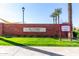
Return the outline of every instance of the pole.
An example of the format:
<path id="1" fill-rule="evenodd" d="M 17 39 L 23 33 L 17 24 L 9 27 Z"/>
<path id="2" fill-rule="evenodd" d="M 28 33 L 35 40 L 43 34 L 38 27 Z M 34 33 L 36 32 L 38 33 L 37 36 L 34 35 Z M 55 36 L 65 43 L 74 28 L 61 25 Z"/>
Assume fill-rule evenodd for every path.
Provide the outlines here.
<path id="1" fill-rule="evenodd" d="M 22 7 L 23 17 L 23 25 L 24 23 L 24 13 L 25 9 L 26 8 Z"/>
<path id="2" fill-rule="evenodd" d="M 24 23 L 24 9 L 23 11 L 23 25 Z"/>

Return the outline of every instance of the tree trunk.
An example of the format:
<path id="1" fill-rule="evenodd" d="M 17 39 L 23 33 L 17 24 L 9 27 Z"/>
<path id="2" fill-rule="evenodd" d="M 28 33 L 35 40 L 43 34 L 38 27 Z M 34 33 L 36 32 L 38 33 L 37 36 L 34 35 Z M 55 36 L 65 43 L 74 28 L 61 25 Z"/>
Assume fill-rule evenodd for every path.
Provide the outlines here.
<path id="1" fill-rule="evenodd" d="M 61 42 L 61 27 L 59 19 L 60 19 L 60 16 L 58 14 L 58 19 L 59 31 L 59 39 Z"/>
<path id="2" fill-rule="evenodd" d="M 70 37 L 69 37 L 71 40 L 72 42 L 72 34 L 73 36 L 72 31 L 72 3 L 68 3 L 68 16 L 70 28 L 70 32 L 69 33 Z"/>
<path id="3" fill-rule="evenodd" d="M 55 21 L 57 20 L 55 16 L 54 19 L 54 24 L 58 23 Z"/>
<path id="4" fill-rule="evenodd" d="M 57 23 L 57 16 L 56 18 L 56 25 Z"/>
<path id="5" fill-rule="evenodd" d="M 53 25 L 54 23 L 54 16 L 53 18 Z"/>
<path id="6" fill-rule="evenodd" d="M 59 23 L 59 18 L 60 18 L 58 14 L 58 25 Z"/>
<path id="7" fill-rule="evenodd" d="M 53 24 L 55 24 L 55 17 L 53 17 Z"/>

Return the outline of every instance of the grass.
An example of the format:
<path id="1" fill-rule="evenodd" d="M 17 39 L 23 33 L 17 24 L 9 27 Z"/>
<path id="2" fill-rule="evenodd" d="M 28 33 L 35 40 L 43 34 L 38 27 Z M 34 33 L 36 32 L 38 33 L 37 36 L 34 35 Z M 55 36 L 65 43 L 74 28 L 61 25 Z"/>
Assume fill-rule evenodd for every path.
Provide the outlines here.
<path id="1" fill-rule="evenodd" d="M 5 39 L 6 40 L 14 42 L 23 44 L 23 45 L 36 46 L 70 46 L 68 47 L 72 46 L 76 46 L 74 47 L 79 46 L 79 40 L 75 40 L 71 41 L 63 39 L 63 41 L 58 41 L 60 40 L 53 38 L 51 38 L 47 37 L 49 38 L 45 37 L 47 38 L 43 37 L 14 37 L 10 38 L 0 37 L 1 38 Z M 5 42 L 1 40 L 0 41 L 0 45 L 3 46 L 15 46 L 13 44 L 6 42 Z"/>

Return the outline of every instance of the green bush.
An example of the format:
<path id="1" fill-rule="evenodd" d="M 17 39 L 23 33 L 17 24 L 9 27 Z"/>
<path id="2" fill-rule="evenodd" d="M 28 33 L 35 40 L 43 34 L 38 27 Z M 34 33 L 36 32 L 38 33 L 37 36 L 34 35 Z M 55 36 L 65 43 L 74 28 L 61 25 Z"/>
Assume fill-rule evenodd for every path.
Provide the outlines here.
<path id="1" fill-rule="evenodd" d="M 79 34 L 77 34 L 77 38 L 79 38 Z"/>
<path id="2" fill-rule="evenodd" d="M 73 30 L 73 35 L 76 39 L 78 34 L 78 33 L 74 31 Z"/>
<path id="3" fill-rule="evenodd" d="M 75 30 L 74 32 L 73 30 L 73 36 L 77 36 L 75 37 L 79 38 L 79 31 Z"/>

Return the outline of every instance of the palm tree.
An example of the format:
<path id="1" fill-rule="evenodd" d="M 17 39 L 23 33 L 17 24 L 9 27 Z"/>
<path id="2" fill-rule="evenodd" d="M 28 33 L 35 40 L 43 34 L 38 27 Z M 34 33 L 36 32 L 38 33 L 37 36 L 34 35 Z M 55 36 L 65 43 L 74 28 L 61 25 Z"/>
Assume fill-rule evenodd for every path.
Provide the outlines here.
<path id="1" fill-rule="evenodd" d="M 60 17 L 61 12 L 62 14 L 62 9 L 61 8 L 57 8 L 56 10 L 55 8 L 55 12 L 57 16 L 58 22 L 58 24 L 60 24 L 60 19 L 59 21 Z M 59 25 L 59 40 L 61 41 L 61 27 Z"/>
<path id="2" fill-rule="evenodd" d="M 72 31 L 72 3 L 68 3 L 68 16 L 70 27 L 70 38 L 72 41 L 72 34 L 73 36 Z"/>
<path id="3" fill-rule="evenodd" d="M 60 14 L 62 13 L 62 9 L 61 8 L 57 8 L 56 10 L 55 8 L 55 12 L 57 16 L 58 20 L 58 25 L 59 23 Z"/>
<path id="4" fill-rule="evenodd" d="M 58 8 L 56 9 L 55 10 L 52 14 L 51 17 L 53 17 L 53 22 L 54 20 L 54 16 L 56 19 L 55 18 L 56 23 L 56 25 L 58 20 L 58 25 L 59 23 L 60 14 L 63 12 L 61 12 L 61 8 Z M 59 27 L 59 32 L 60 30 L 59 34 L 59 38 L 61 41 L 61 30 L 60 25 Z"/>
<path id="5" fill-rule="evenodd" d="M 53 23 L 56 24 L 57 24 L 57 16 L 55 12 L 53 12 L 51 16 L 52 18 L 53 16 Z"/>

